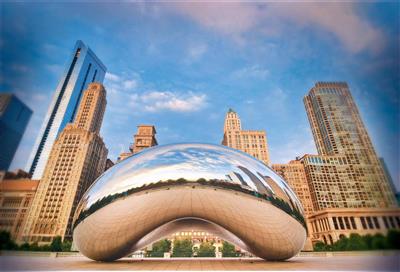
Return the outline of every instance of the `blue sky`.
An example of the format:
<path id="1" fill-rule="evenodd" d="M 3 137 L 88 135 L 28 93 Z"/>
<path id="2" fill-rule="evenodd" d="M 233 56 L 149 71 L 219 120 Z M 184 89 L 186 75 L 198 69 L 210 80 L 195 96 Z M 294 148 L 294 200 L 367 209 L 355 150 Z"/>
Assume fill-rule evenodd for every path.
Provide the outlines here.
<path id="1" fill-rule="evenodd" d="M 128 149 L 138 124 L 155 124 L 157 131 L 157 138 L 160 144 L 179 142 L 197 142 L 220 143 L 222 139 L 224 116 L 230 106 L 239 113 L 244 129 L 266 129 L 272 163 L 283 163 L 307 153 L 316 153 L 302 98 L 317 81 L 347 81 L 379 155 L 383 156 L 397 185 L 400 179 L 399 146 L 399 55 L 400 41 L 399 2 L 380 3 L 280 3 L 189 3 L 167 2 L 76 3 L 70 4 L 49 2 L 33 3 L 0 3 L 0 91 L 15 93 L 35 111 L 12 164 L 12 168 L 24 168 L 54 90 L 76 40 L 81 39 L 92 49 L 108 68 L 105 84 L 108 94 L 108 103 L 101 133 L 109 150 L 109 157 L 114 161 L 119 153 Z"/>

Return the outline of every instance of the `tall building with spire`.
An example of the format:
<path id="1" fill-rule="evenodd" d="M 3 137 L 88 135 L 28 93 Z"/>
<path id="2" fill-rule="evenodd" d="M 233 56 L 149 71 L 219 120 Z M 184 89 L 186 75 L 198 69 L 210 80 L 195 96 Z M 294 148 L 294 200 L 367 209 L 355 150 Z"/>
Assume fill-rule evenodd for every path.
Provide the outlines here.
<path id="1" fill-rule="evenodd" d="M 108 152 L 102 139 L 99 134 L 106 106 L 106 91 L 101 83 L 91 83 L 84 93 L 74 122 L 67 125 L 55 141 L 36 193 L 25 224 L 20 241 L 27 242 L 50 243 L 55 236 L 60 236 L 64 239 L 72 239 L 72 223 L 73 215 L 77 205 L 83 194 L 99 175 L 104 172 Z"/>
<path id="2" fill-rule="evenodd" d="M 247 153 L 252 156 L 262 161 L 267 165 L 270 165 L 269 153 L 268 149 L 266 132 L 263 130 L 242 130 L 241 121 L 237 113 L 230 108 L 225 117 L 224 130 L 224 134 L 222 144 L 229 147 L 240 150 Z"/>
<path id="3" fill-rule="evenodd" d="M 128 157 L 141 151 L 144 149 L 154 146 L 159 145 L 155 136 L 156 134 L 156 130 L 154 126 L 152 125 L 138 125 L 137 128 L 137 132 L 134 136 L 134 143 L 131 144 L 129 148 L 129 152 L 125 152 L 121 153 L 117 161 L 121 161 Z"/>
<path id="4" fill-rule="evenodd" d="M 79 40 L 76 43 L 63 74 L 54 93 L 53 97 L 29 159 L 27 167 L 32 175 L 32 179 L 41 179 L 53 145 L 58 136 L 68 124 L 74 121 L 83 92 L 91 82 L 103 82 L 106 72 L 106 68 L 89 47 Z"/>
<path id="5" fill-rule="evenodd" d="M 305 156 L 303 159 L 311 189 L 315 209 L 320 210 L 324 208 L 373 208 L 396 207 L 394 193 L 386 176 L 380 161 L 376 153 L 356 105 L 351 95 L 348 85 L 342 82 L 318 82 L 303 99 L 319 156 Z"/>

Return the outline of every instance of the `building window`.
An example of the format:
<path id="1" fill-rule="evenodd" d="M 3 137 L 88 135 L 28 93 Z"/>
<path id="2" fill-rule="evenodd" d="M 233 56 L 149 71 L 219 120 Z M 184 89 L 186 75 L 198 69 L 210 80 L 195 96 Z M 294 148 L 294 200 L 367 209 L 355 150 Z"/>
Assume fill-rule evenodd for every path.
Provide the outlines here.
<path id="1" fill-rule="evenodd" d="M 331 230 L 330 229 L 329 219 L 327 218 L 325 218 L 326 226 L 327 226 L 327 230 Z"/>
<path id="2" fill-rule="evenodd" d="M 371 218 L 372 217 L 367 216 L 369 217 L 366 217 L 366 218 L 368 225 L 369 228 L 372 229 L 374 228 Z"/>
<path id="3" fill-rule="evenodd" d="M 377 217 L 373 217 L 373 220 L 376 228 L 379 229 L 380 229 L 380 225 L 378 221 Z"/>
<path id="4" fill-rule="evenodd" d="M 384 216 L 382 218 L 386 229 L 389 229 L 390 228 L 388 222 L 387 218 L 388 217 Z"/>
<path id="5" fill-rule="evenodd" d="M 353 229 L 357 229 L 355 222 L 355 221 L 354 217 L 350 217 L 351 224 Z"/>
<path id="6" fill-rule="evenodd" d="M 335 230 L 338 230 L 339 229 L 336 217 L 332 217 L 334 225 Z"/>
<path id="7" fill-rule="evenodd" d="M 341 229 L 343 230 L 344 228 L 345 230 L 343 222 L 343 218 L 342 217 L 338 217 L 340 228 Z"/>
<path id="8" fill-rule="evenodd" d="M 329 233 L 328 237 L 331 245 L 333 245 L 333 240 L 331 235 Z"/>
<path id="9" fill-rule="evenodd" d="M 367 224 L 366 226 L 365 218 L 364 217 L 360 217 L 360 218 L 362 225 L 363 229 L 368 229 Z"/>
<path id="10" fill-rule="evenodd" d="M 393 218 L 393 217 L 390 216 L 389 219 L 390 224 L 391 228 L 396 228 Z"/>
<path id="11" fill-rule="evenodd" d="M 349 223 L 349 218 L 348 217 L 344 217 L 345 224 L 347 229 L 351 229 L 350 222 Z"/>
<path id="12" fill-rule="evenodd" d="M 400 217 L 395 217 L 397 223 L 397 227 L 400 228 Z"/>

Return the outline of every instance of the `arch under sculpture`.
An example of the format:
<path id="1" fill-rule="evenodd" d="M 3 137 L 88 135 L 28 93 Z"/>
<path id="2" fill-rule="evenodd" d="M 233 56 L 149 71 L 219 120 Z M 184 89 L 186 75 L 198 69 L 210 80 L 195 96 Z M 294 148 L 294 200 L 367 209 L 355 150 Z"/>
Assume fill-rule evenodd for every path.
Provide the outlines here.
<path id="1" fill-rule="evenodd" d="M 85 256 L 98 261 L 112 261 L 125 256 L 177 231 L 191 229 L 204 230 L 232 243 L 266 260 L 285 260 L 297 254 L 303 246 L 306 238 L 306 225 L 304 220 L 302 207 L 297 197 L 282 178 L 260 161 L 242 152 L 224 146 L 205 144 L 175 144 L 150 148 L 132 156 L 117 164 L 100 176 L 87 191 L 78 205 L 75 213 L 73 227 L 73 238 L 77 247 Z"/>

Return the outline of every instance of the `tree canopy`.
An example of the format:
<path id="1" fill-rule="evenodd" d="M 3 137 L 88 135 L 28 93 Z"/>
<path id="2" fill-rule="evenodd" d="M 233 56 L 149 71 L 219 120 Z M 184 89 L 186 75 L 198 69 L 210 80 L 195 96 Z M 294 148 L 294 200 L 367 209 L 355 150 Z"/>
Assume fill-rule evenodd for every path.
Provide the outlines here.
<path id="1" fill-rule="evenodd" d="M 355 233 L 351 233 L 349 237 L 342 237 L 337 241 L 331 245 L 328 245 L 321 241 L 314 244 L 314 251 L 346 251 L 369 250 L 373 250 L 396 249 L 400 249 L 400 231 L 396 230 L 389 230 L 386 236 L 379 233 L 374 235 L 368 234 L 363 236 Z"/>
<path id="2" fill-rule="evenodd" d="M 187 239 L 182 239 L 184 240 L 175 239 L 173 245 L 173 250 L 172 257 L 192 257 L 193 255 L 193 248 L 192 250 L 193 245 L 192 241 Z"/>
<path id="3" fill-rule="evenodd" d="M 163 257 L 165 252 L 169 252 L 171 249 L 171 241 L 170 241 L 166 239 L 153 243 L 152 248 L 152 250 L 148 252 L 147 256 L 150 257 Z"/>
<path id="4" fill-rule="evenodd" d="M 215 251 L 215 247 L 211 244 L 213 243 L 208 242 L 205 242 L 201 243 L 199 248 L 197 252 L 197 257 L 214 257 L 216 256 Z"/>
<path id="5" fill-rule="evenodd" d="M 225 257 L 237 257 L 238 255 L 236 251 L 235 252 L 235 247 L 234 245 L 229 243 L 229 242 L 224 241 L 222 245 L 222 256 Z"/>

